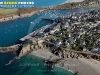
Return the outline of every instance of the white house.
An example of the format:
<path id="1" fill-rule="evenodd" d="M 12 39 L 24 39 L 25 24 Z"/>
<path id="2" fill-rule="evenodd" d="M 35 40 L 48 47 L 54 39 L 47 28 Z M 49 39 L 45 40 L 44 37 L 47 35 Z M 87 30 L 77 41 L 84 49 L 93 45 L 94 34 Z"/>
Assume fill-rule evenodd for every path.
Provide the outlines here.
<path id="1" fill-rule="evenodd" d="M 98 48 L 92 48 L 91 50 L 92 52 L 96 52 L 97 53 L 99 51 Z"/>
<path id="2" fill-rule="evenodd" d="M 68 34 L 68 37 L 71 37 L 71 34 Z"/>
<path id="3" fill-rule="evenodd" d="M 52 41 L 53 43 L 57 45 L 61 45 L 63 43 L 60 41 L 56 38 L 55 37 Z"/>
<path id="4" fill-rule="evenodd" d="M 69 23 L 67 21 L 63 26 L 64 29 L 69 27 Z"/>
<path id="5" fill-rule="evenodd" d="M 56 41 L 56 45 L 61 45 L 63 43 L 60 41 Z"/>
<path id="6" fill-rule="evenodd" d="M 80 40 L 80 44 L 85 45 L 85 41 L 84 40 Z"/>
<path id="7" fill-rule="evenodd" d="M 51 29 L 50 34 L 55 34 L 53 33 L 57 30 L 52 30 Z"/>
<path id="8" fill-rule="evenodd" d="M 68 39 L 70 42 L 74 42 L 74 38 L 73 37 L 69 37 Z"/>
<path id="9" fill-rule="evenodd" d="M 97 40 L 100 41 L 100 38 Z"/>
<path id="10" fill-rule="evenodd" d="M 83 52 L 87 50 L 86 47 L 83 47 Z"/>
<path id="11" fill-rule="evenodd" d="M 69 46 L 69 44 L 67 40 L 66 39 L 65 46 Z"/>

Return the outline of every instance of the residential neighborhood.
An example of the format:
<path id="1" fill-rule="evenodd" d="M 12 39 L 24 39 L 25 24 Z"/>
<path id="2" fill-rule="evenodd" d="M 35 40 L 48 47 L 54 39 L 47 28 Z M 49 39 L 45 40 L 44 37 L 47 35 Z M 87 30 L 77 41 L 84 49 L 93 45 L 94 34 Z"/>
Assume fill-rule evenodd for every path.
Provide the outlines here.
<path id="1" fill-rule="evenodd" d="M 39 34 L 36 36 L 41 36 L 41 38 L 46 37 L 43 39 L 47 40 L 52 43 L 60 47 L 62 47 L 66 49 L 67 48 L 68 50 L 68 48 L 72 50 L 87 52 L 100 53 L 100 10 L 92 10 L 88 11 L 84 13 L 75 13 L 68 15 L 64 17 L 63 16 L 56 19 L 52 26 L 46 29 L 42 32 L 38 33 Z"/>

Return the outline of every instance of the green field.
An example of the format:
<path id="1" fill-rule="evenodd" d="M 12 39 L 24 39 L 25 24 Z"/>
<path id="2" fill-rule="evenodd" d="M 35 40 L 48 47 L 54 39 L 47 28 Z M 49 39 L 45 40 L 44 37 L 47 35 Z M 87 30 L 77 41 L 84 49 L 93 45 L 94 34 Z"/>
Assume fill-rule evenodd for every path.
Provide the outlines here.
<path id="1" fill-rule="evenodd" d="M 0 8 L 0 14 L 2 15 L 15 13 L 19 10 L 17 9 L 12 9 Z"/>

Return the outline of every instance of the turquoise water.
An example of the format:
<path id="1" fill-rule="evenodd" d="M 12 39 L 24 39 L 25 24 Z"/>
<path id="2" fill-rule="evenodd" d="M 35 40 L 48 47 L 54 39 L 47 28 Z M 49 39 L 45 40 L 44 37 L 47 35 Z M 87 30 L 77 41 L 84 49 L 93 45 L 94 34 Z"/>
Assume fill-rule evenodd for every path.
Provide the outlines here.
<path id="1" fill-rule="evenodd" d="M 29 55 L 18 60 L 15 60 L 11 65 L 5 66 L 5 65 L 8 61 L 10 59 L 15 55 L 11 53 L 0 53 L 0 55 L 3 55 L 1 56 L 0 57 L 1 61 L 0 59 L 0 75 L 74 75 L 72 73 L 64 70 L 60 68 L 54 67 L 50 72 L 46 72 L 47 68 L 43 62 L 43 60 L 34 56 L 31 56 Z"/>

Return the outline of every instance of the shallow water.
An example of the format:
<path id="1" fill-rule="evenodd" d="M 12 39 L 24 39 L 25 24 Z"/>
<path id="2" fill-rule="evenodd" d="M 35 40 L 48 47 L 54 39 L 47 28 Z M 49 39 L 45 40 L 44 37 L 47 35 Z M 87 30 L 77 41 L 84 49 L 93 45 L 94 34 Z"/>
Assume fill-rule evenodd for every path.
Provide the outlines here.
<path id="1" fill-rule="evenodd" d="M 18 60 L 16 60 L 11 64 L 7 66 L 4 65 L 8 62 L 9 58 L 10 59 L 15 55 L 11 53 L 0 53 L 0 55 L 3 55 L 1 56 L 0 57 L 0 75 L 74 75 L 72 73 L 64 70 L 60 68 L 54 67 L 50 72 L 46 72 L 47 68 L 44 63 L 43 60 L 34 56 L 29 55 Z"/>

